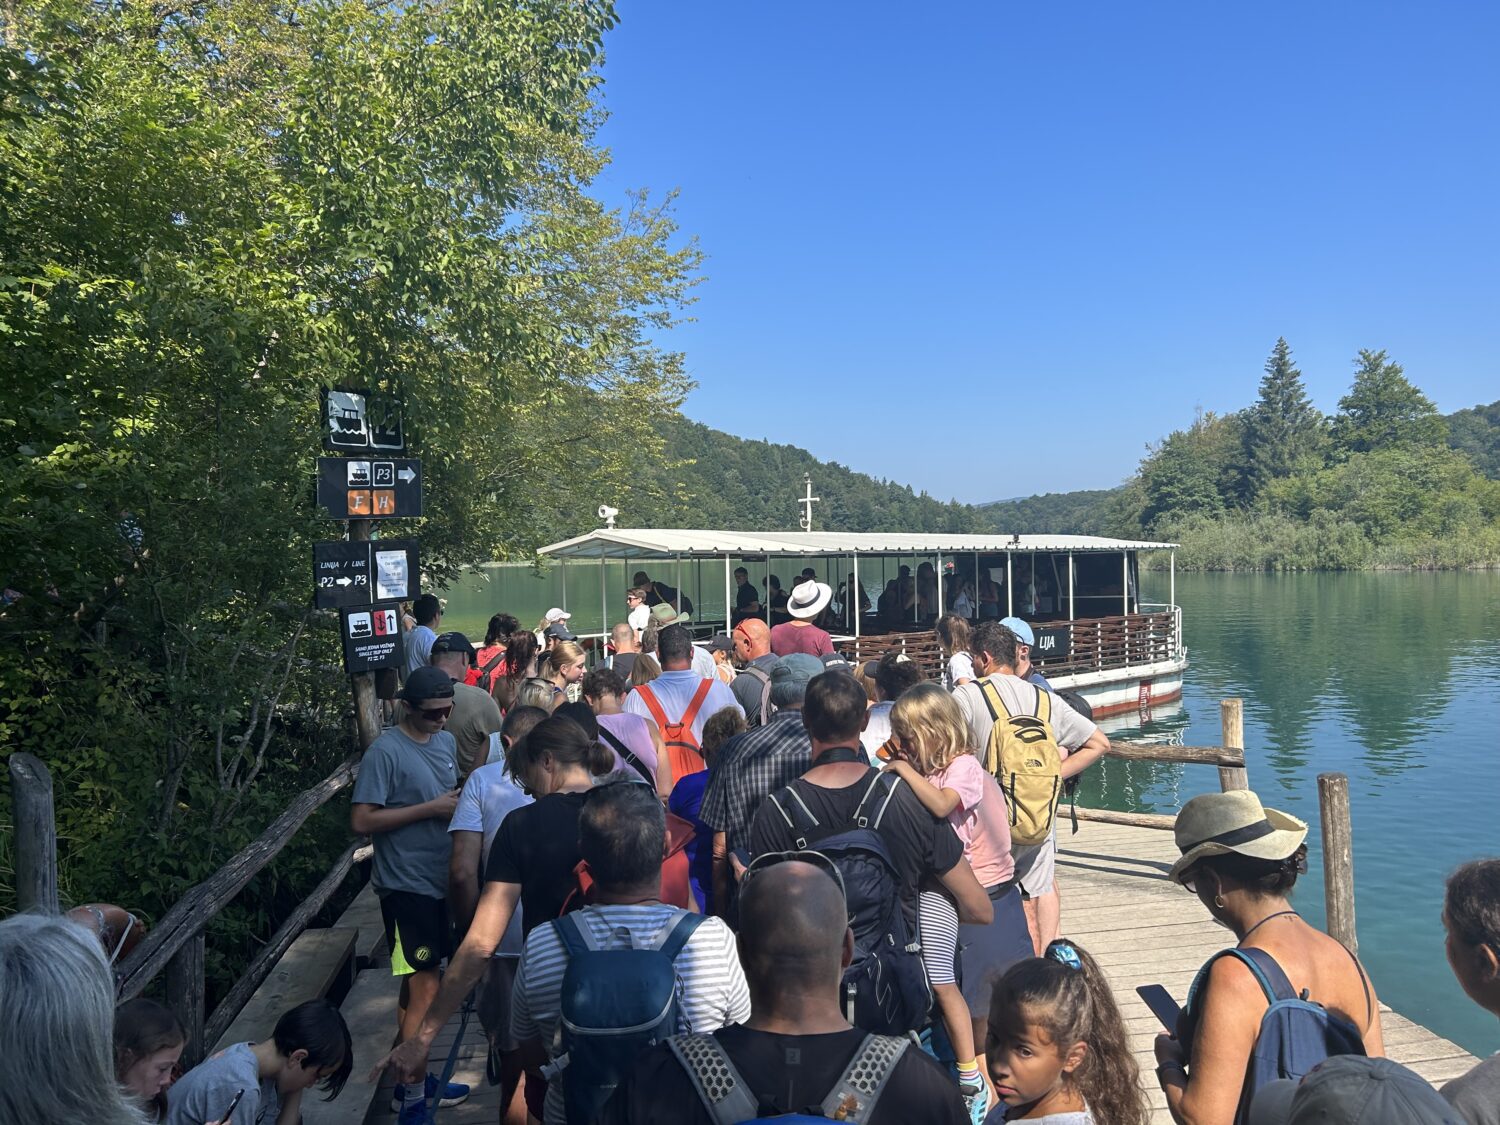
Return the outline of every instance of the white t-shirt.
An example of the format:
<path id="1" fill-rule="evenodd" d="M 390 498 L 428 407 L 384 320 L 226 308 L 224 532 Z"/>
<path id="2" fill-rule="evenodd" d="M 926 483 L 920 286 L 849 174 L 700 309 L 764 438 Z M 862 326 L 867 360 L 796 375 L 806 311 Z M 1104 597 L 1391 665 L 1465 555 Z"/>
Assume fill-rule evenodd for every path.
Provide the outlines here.
<path id="1" fill-rule="evenodd" d="M 731 1023 L 741 1023 L 750 1017 L 750 999 L 733 934 L 722 920 L 711 916 L 699 924 L 675 960 L 679 993 L 679 1033 L 709 1033 Z M 534 929 L 527 939 L 515 981 L 512 999 L 511 1034 L 516 1041 L 538 1038 L 551 1051 L 560 1017 L 561 987 L 568 959 L 552 924 L 543 924 Z M 625 935 L 638 949 L 656 942 L 675 921 L 677 908 L 661 904 L 588 906 L 570 916 L 585 920 L 595 940 L 608 948 L 626 948 Z M 566 1125 L 561 1081 L 549 1085 L 544 1114 L 545 1125 Z"/>
<path id="2" fill-rule="evenodd" d="M 635 632 L 637 641 L 641 638 L 643 632 L 650 620 L 650 609 L 643 603 L 630 610 L 626 621 Z"/>
<path id="3" fill-rule="evenodd" d="M 948 659 L 947 671 L 950 688 L 958 686 L 961 680 L 975 680 L 976 675 L 971 655 L 966 652 L 956 652 Z"/>
<path id="4" fill-rule="evenodd" d="M 482 879 L 492 842 L 504 818 L 512 811 L 531 803 L 533 799 L 514 783 L 502 762 L 482 766 L 471 773 L 462 790 L 448 829 L 450 834 L 458 831 L 480 832 L 483 838 L 478 877 Z M 496 956 L 518 957 L 522 950 L 522 911 L 518 902 L 505 934 L 495 952 Z"/>
<path id="5" fill-rule="evenodd" d="M 890 739 L 892 732 L 890 718 L 893 702 L 884 701 L 873 704 L 867 711 L 868 718 L 866 726 L 860 737 L 862 747 L 870 764 L 878 768 L 885 764 L 876 758 L 876 750 Z"/>
<path id="6" fill-rule="evenodd" d="M 952 694 L 969 726 L 975 747 L 982 757 L 989 744 L 993 721 L 984 697 L 980 680 L 976 680 L 953 689 Z M 1075 711 L 1062 699 L 1053 694 L 1050 700 L 1050 722 L 1063 757 L 1084 744 L 1098 727 Z M 1016 714 L 1034 714 L 1037 707 L 1037 686 L 1012 675 L 996 673 L 984 678 L 995 684 L 1004 703 Z"/>

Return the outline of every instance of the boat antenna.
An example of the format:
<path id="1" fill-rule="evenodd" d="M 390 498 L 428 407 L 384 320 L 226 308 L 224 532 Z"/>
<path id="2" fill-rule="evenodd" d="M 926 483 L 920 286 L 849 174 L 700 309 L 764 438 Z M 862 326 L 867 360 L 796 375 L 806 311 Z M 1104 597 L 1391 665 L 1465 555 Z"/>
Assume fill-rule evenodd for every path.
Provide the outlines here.
<path id="1" fill-rule="evenodd" d="M 799 525 L 805 532 L 811 532 L 813 528 L 812 509 L 812 503 L 820 502 L 820 498 L 812 495 L 812 488 L 809 474 L 804 474 L 805 488 L 805 495 L 796 502 L 804 508 L 804 513 L 799 519 Z"/>

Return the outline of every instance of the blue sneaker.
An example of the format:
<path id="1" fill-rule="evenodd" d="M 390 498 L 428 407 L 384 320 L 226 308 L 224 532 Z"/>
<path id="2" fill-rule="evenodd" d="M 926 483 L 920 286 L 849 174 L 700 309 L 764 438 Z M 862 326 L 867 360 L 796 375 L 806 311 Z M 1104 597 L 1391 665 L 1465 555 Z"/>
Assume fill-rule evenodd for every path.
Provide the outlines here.
<path id="1" fill-rule="evenodd" d="M 429 1106 L 426 1101 L 413 1102 L 410 1106 L 402 1105 L 397 1118 L 397 1125 L 426 1125 L 428 1118 Z"/>
<path id="2" fill-rule="evenodd" d="M 972 1125 L 983 1125 L 989 1109 L 989 1092 L 982 1080 L 977 1088 L 966 1084 L 960 1086 L 960 1091 L 966 1105 Z"/>
<path id="3" fill-rule="evenodd" d="M 466 1100 L 470 1093 L 470 1086 L 450 1081 L 445 1087 L 437 1103 L 439 1107 L 446 1108 L 460 1104 Z M 438 1076 L 428 1073 L 424 1083 L 424 1099 L 430 1102 L 438 1091 Z M 393 1111 L 401 1112 L 403 1106 L 406 1087 L 402 1084 L 397 1084 L 394 1089 L 391 1107 Z M 399 1125 L 408 1125 L 404 1121 Z"/>

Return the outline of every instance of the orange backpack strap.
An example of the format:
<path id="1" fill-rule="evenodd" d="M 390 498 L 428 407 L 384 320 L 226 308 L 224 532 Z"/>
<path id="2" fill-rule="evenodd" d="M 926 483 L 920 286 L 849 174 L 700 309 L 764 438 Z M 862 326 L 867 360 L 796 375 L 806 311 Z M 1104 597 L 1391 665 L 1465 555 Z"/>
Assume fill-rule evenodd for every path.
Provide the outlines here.
<path id="1" fill-rule="evenodd" d="M 666 737 L 666 728 L 669 724 L 664 711 L 659 701 L 650 689 L 648 684 L 637 685 L 635 690 L 646 706 L 662 733 L 664 738 Z"/>
<path id="2" fill-rule="evenodd" d="M 713 684 L 713 680 L 705 678 L 700 684 L 690 701 L 679 724 L 685 729 L 689 731 Z"/>

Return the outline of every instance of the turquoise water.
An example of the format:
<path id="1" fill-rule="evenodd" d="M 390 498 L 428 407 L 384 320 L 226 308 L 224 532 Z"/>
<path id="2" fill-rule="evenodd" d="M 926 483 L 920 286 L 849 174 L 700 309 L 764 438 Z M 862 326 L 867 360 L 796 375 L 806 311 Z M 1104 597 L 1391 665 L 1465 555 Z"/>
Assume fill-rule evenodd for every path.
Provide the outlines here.
<path id="1" fill-rule="evenodd" d="M 1500 1025 L 1463 995 L 1446 966 L 1440 917 L 1443 879 L 1459 862 L 1482 855 L 1500 855 L 1500 768 L 1496 720 L 1500 718 L 1500 573 L 1395 574 L 1179 575 L 1177 585 L 1190 661 L 1182 705 L 1125 723 L 1127 737 L 1169 738 L 1196 746 L 1220 742 L 1219 699 L 1243 697 L 1249 780 L 1265 802 L 1317 825 L 1316 774 L 1336 770 L 1350 777 L 1360 949 L 1383 999 L 1404 1014 L 1481 1054 L 1500 1049 Z M 529 624 L 563 600 L 559 570 L 538 578 L 523 567 L 479 571 L 448 592 L 447 625 L 480 637 L 490 614 L 504 608 Z M 1169 813 L 1191 796 L 1218 787 L 1214 769 L 1107 762 L 1086 777 L 1080 803 Z M 597 631 L 601 619 L 599 565 L 569 565 L 568 600 L 577 631 Z M 1310 836 L 1310 871 L 1297 890 L 1298 906 L 1319 925 L 1323 919 L 1321 857 L 1316 827 Z M 704 563 L 698 587 L 692 564 L 684 564 L 686 590 L 703 589 L 706 613 L 722 612 L 723 567 Z M 603 580 L 611 615 L 622 614 L 626 565 L 609 564 Z M 1143 575 L 1143 598 L 1166 601 L 1166 575 Z M 784 584 L 804 564 L 777 563 Z M 675 584 L 674 569 L 655 576 Z"/>

